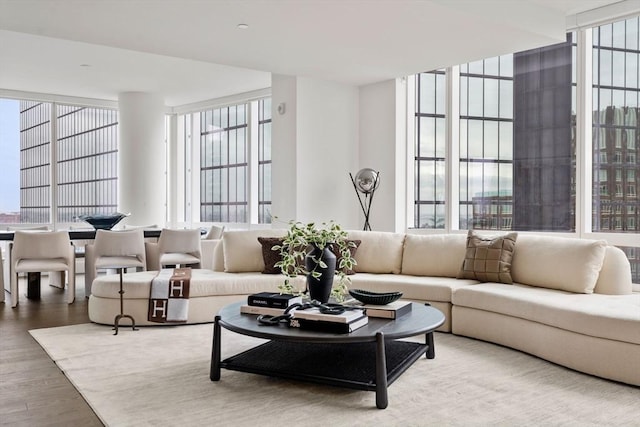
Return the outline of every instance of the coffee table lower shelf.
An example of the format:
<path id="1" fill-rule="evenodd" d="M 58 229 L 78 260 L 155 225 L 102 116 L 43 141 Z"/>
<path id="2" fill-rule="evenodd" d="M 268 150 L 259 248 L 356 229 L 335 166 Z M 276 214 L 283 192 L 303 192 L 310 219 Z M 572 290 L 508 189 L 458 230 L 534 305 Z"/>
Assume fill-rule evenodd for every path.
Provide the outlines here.
<path id="1" fill-rule="evenodd" d="M 220 364 L 221 368 L 263 375 L 343 387 L 360 390 L 376 391 L 376 342 L 342 344 L 336 343 L 307 343 L 280 341 L 269 341 L 263 344 L 223 360 Z M 429 345 L 415 342 L 399 341 L 385 341 L 387 381 L 385 388 L 394 381 L 419 358 L 427 352 Z"/>

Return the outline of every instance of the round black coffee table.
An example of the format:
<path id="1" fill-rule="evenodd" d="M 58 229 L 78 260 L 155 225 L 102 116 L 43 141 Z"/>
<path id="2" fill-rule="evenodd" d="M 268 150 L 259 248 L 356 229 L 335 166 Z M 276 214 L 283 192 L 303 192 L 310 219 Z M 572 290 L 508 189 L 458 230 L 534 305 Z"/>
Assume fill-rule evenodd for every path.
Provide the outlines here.
<path id="1" fill-rule="evenodd" d="M 348 334 L 324 333 L 289 327 L 284 324 L 269 326 L 258 324 L 256 315 L 240 313 L 241 301 L 225 307 L 216 315 L 214 324 L 210 376 L 211 381 L 220 381 L 221 368 L 239 371 L 376 392 L 376 406 L 382 410 L 388 406 L 387 387 L 425 353 L 428 359 L 435 358 L 433 331 L 445 322 L 444 314 L 431 306 L 414 303 L 410 312 L 396 319 L 369 318 L 368 324 Z M 270 340 L 265 343 L 221 361 L 221 327 L 240 334 Z M 425 343 L 398 340 L 425 334 Z"/>

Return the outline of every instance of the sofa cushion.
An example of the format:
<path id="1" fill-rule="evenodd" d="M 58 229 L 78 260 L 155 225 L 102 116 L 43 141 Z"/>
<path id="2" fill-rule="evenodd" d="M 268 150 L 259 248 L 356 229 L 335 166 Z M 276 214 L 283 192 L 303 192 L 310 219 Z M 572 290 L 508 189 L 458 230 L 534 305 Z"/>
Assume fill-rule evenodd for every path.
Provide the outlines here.
<path id="1" fill-rule="evenodd" d="M 463 260 L 465 255 L 466 235 L 460 234 L 447 234 L 427 235 L 407 234 L 404 241 L 404 246 L 402 260 L 402 274 L 420 276 L 428 276 L 449 277 L 454 278 L 459 274 L 461 260 Z"/>
<path id="2" fill-rule="evenodd" d="M 362 240 L 354 257 L 357 263 L 354 269 L 356 273 L 386 273 L 399 274 L 401 270 L 404 234 L 388 232 L 366 231 L 348 231 L 349 239 Z"/>
<path id="3" fill-rule="evenodd" d="M 262 229 L 260 230 L 250 230 L 226 231 L 223 235 L 222 239 L 224 258 L 224 271 L 236 273 L 241 272 L 262 272 L 265 267 L 262 252 L 262 247 L 256 238 L 261 237 L 281 237 L 285 235 L 285 230 L 271 229 Z"/>
<path id="4" fill-rule="evenodd" d="M 640 329 L 638 325 L 640 318 L 640 294 L 626 295 L 588 295 L 516 284 L 510 285 L 495 283 L 485 283 L 475 286 L 458 288 L 453 292 L 452 301 L 455 306 L 462 306 L 524 319 L 590 336 L 640 344 Z"/>
<path id="5" fill-rule="evenodd" d="M 512 284 L 511 267 L 512 259 L 517 237 L 517 233 L 514 232 L 499 236 L 482 236 L 473 230 L 469 230 L 467 239 L 465 256 L 459 273 L 457 277 L 464 279 L 474 279 L 484 282 L 498 282 Z"/>
<path id="6" fill-rule="evenodd" d="M 416 300 L 421 301 L 430 301 L 451 302 L 452 294 L 456 289 L 463 287 L 477 284 L 478 282 L 474 280 L 462 280 L 454 278 L 444 277 L 415 276 L 391 274 L 358 273 L 351 277 L 351 282 L 350 289 L 362 289 L 374 292 L 384 292 L 397 291 L 403 293 L 402 299 Z"/>
<path id="7" fill-rule="evenodd" d="M 593 240 L 547 236 L 535 236 L 521 233 L 513 255 L 512 268 L 512 277 L 514 282 L 529 285 L 580 293 L 592 293 L 596 284 L 603 262 L 606 248 L 606 242 Z"/>

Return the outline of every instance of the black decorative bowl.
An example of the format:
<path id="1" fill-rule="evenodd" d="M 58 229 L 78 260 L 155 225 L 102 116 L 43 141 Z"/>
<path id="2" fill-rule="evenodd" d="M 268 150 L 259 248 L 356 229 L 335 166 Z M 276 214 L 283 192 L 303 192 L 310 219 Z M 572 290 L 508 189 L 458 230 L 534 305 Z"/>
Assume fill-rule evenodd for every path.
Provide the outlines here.
<path id="1" fill-rule="evenodd" d="M 377 305 L 383 305 L 388 304 L 399 299 L 403 295 L 402 292 L 391 292 L 379 293 L 358 289 L 353 290 L 349 290 L 349 294 L 354 298 L 364 304 Z"/>
<path id="2" fill-rule="evenodd" d="M 114 214 L 103 214 L 83 215 L 76 217 L 79 219 L 89 223 L 91 225 L 96 229 L 100 229 L 109 230 L 111 229 L 124 218 L 131 214 L 113 213 Z"/>

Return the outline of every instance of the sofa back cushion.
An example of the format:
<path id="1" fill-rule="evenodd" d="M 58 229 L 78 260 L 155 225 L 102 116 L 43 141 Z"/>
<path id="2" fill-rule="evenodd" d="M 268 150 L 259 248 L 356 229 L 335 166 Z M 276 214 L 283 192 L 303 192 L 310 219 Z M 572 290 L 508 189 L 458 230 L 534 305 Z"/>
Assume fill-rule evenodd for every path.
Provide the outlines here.
<path id="1" fill-rule="evenodd" d="M 265 267 L 262 252 L 262 246 L 258 240 L 258 237 L 280 237 L 286 235 L 286 230 L 278 229 L 262 229 L 258 230 L 233 230 L 225 231 L 222 238 L 224 265 L 224 271 L 236 273 L 241 272 L 262 272 Z"/>
<path id="2" fill-rule="evenodd" d="M 465 257 L 465 248 L 467 236 L 462 234 L 447 234 L 427 235 L 407 234 L 404 241 L 404 247 L 402 259 L 402 274 L 422 276 L 450 277 L 455 278 L 460 270 L 461 264 Z"/>
<path id="3" fill-rule="evenodd" d="M 632 279 L 630 263 L 625 253 L 619 248 L 607 245 L 603 264 L 601 269 L 594 289 L 594 293 L 615 295 L 632 294 Z"/>
<path id="4" fill-rule="evenodd" d="M 361 242 L 355 254 L 354 258 L 357 263 L 354 269 L 355 273 L 376 273 L 380 274 L 387 273 L 399 274 L 401 270 L 402 265 L 404 234 L 388 232 L 366 231 L 348 231 L 349 238 L 355 240 L 360 240 Z"/>
<path id="5" fill-rule="evenodd" d="M 547 236 L 535 236 L 520 233 L 516 244 L 512 262 L 512 273 L 513 281 L 517 283 L 578 293 L 593 293 L 604 259 L 606 247 L 606 242 L 593 240 Z"/>

